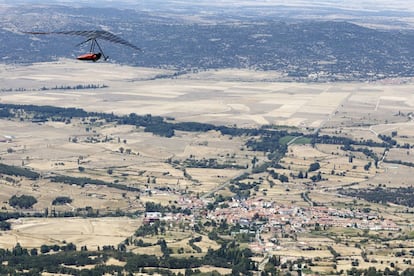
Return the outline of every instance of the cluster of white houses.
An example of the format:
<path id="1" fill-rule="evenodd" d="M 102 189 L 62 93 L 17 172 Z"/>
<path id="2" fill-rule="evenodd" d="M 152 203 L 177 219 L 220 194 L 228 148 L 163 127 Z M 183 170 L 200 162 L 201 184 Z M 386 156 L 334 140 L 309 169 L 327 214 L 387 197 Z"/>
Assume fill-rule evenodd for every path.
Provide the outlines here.
<path id="1" fill-rule="evenodd" d="M 382 219 L 376 214 L 370 211 L 366 212 L 358 210 L 340 210 L 323 206 L 305 207 L 278 205 L 273 202 L 264 201 L 259 199 L 240 201 L 233 200 L 229 207 L 220 209 L 219 208 L 210 212 L 207 217 L 214 220 L 219 221 L 225 219 L 229 223 L 238 223 L 242 225 L 249 225 L 258 221 L 262 222 L 263 229 L 268 229 L 272 231 L 282 230 L 286 231 L 286 227 L 296 232 L 306 231 L 307 228 L 324 227 L 351 227 L 361 229 L 397 231 L 401 229 L 391 220 Z"/>
<path id="2" fill-rule="evenodd" d="M 156 220 L 179 221 L 185 220 L 193 223 L 197 217 L 201 216 L 217 222 L 225 220 L 230 224 L 240 224 L 241 227 L 249 227 L 255 225 L 259 225 L 264 231 L 297 232 L 302 232 L 319 227 L 322 229 L 328 227 L 350 227 L 360 229 L 397 231 L 401 229 L 396 223 L 390 220 L 381 218 L 370 210 L 343 210 L 322 206 L 304 207 L 281 205 L 260 199 L 237 200 L 233 199 L 230 203 L 220 206 L 214 210 L 206 211 L 205 207 L 207 202 L 195 197 L 193 198 L 181 198 L 179 204 L 183 208 L 187 208 L 193 211 L 191 215 L 179 214 L 146 213 L 146 221 L 149 222 Z"/>

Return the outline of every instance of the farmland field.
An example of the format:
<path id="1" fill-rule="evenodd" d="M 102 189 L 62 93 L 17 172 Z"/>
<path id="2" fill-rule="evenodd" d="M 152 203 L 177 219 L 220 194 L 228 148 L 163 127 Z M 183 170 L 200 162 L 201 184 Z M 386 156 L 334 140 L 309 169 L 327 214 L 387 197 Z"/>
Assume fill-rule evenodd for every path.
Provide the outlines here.
<path id="1" fill-rule="evenodd" d="M 169 78 L 161 77 L 175 72 L 167 70 L 130 67 L 106 63 L 87 64 L 63 59 L 55 62 L 26 65 L 1 65 L 0 104 L 7 104 L 82 108 L 86 111 L 120 115 L 138 114 L 164 117 L 170 123 L 190 122 L 205 123 L 241 129 L 259 129 L 268 131 L 289 130 L 289 134 L 277 141 L 287 147 L 286 154 L 280 158 L 279 166 L 269 163 L 269 152 L 255 151 L 246 145 L 249 141 L 260 140 L 259 135 L 226 135 L 217 130 L 201 131 L 176 131 L 171 138 L 154 135 L 143 127 L 110 122 L 97 118 L 74 118 L 64 121 L 36 121 L 21 113 L 18 118 L 0 118 L 0 163 L 32 170 L 41 175 L 35 180 L 13 175 L 1 175 L 0 207 L 6 212 L 22 211 L 8 204 L 12 196 L 30 195 L 38 199 L 33 207 L 23 212 L 42 214 L 46 217 L 23 217 L 11 220 L 11 230 L 0 232 L 0 248 L 12 248 L 17 243 L 28 248 L 39 247 L 44 244 L 71 243 L 93 249 L 107 245 L 116 246 L 126 240 L 138 240 L 134 233 L 145 222 L 148 203 L 192 213 L 186 216 L 172 212 L 170 222 L 162 226 L 164 232 L 141 237 L 147 248 L 129 244 L 131 252 L 163 256 L 158 242 L 164 238 L 176 257 L 204 256 L 211 249 L 217 250 L 220 246 L 203 232 L 202 240 L 190 246 L 190 240 L 198 235 L 197 228 L 215 229 L 207 219 L 207 208 L 213 204 L 219 211 L 211 215 L 217 218 L 227 216 L 230 224 L 243 214 L 247 218 L 261 216 L 270 209 L 253 209 L 271 202 L 273 209 L 298 210 L 296 219 L 318 207 L 335 209 L 342 221 L 345 211 L 371 212 L 373 219 L 392 220 L 400 228 L 399 232 L 374 232 L 351 228 L 357 224 L 354 220 L 325 232 L 320 232 L 311 215 L 300 223 L 312 225 L 303 230 L 294 221 L 288 233 L 263 232 L 263 244 L 256 235 L 246 238 L 255 248 L 260 260 L 265 256 L 263 248 L 288 260 L 313 257 L 317 247 L 318 265 L 314 271 L 329 274 L 333 268 L 331 247 L 344 258 L 337 260 L 336 271 L 351 269 L 351 260 L 358 260 L 363 268 L 369 268 L 373 263 L 365 263 L 361 256 L 369 248 L 369 258 L 381 262 L 381 270 L 400 260 L 395 255 L 397 245 L 384 253 L 371 242 L 356 247 L 364 237 L 394 238 L 395 243 L 402 243 L 411 232 L 412 208 L 390 204 L 374 203 L 340 194 L 337 189 L 344 187 L 367 189 L 378 187 L 396 188 L 412 186 L 414 153 L 410 147 L 414 140 L 412 116 L 414 101 L 412 80 L 366 83 L 303 83 L 277 82 L 277 73 L 242 70 L 215 70 L 186 74 Z M 312 143 L 314 134 L 351 139 L 354 143 L 351 148 L 339 143 Z M 243 191 L 248 187 L 252 209 L 235 212 L 233 206 L 241 207 L 236 189 Z M 101 182 L 80 185 L 51 181 L 56 175 L 78 180 L 87 178 Z M 103 217 L 63 217 L 73 211 L 85 216 L 91 213 L 110 215 Z M 71 203 L 53 205 L 52 201 L 61 196 L 70 197 Z M 402 146 L 381 145 L 389 136 Z M 202 266 L 201 271 L 212 271 L 210 266 Z M 280 210 L 282 222 L 289 219 Z M 400 262 L 400 268 L 405 269 L 410 265 Z M 272 239 L 278 239 L 278 245 L 270 243 Z M 406 243 L 406 251 L 414 246 Z M 52 211 L 61 217 L 51 217 Z M 317 234 L 302 233 L 315 230 Z M 317 163 L 317 170 L 309 169 Z"/>

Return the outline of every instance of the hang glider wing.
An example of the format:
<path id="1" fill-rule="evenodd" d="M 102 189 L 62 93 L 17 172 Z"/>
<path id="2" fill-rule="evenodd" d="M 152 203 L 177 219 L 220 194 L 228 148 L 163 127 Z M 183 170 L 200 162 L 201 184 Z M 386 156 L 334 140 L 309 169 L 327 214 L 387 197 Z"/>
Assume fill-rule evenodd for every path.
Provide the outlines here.
<path id="1" fill-rule="evenodd" d="M 45 32 L 24 32 L 24 33 L 37 35 L 40 34 L 56 34 L 71 35 L 82 36 L 86 38 L 87 39 L 83 42 L 79 44 L 79 45 L 87 42 L 92 40 L 101 39 L 109 41 L 113 43 L 116 43 L 124 45 L 140 51 L 142 51 L 140 48 L 121 38 L 107 31 L 99 30 L 93 30 L 91 31 L 67 31 Z"/>

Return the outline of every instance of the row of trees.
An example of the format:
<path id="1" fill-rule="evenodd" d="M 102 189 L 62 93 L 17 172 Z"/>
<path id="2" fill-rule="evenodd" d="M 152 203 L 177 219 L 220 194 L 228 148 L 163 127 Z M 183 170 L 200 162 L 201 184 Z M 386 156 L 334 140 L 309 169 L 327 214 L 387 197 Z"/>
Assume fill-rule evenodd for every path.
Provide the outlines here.
<path id="1" fill-rule="evenodd" d="M 184 162 L 185 167 L 190 168 L 204 168 L 225 169 L 229 169 L 227 168 L 234 169 L 246 169 L 246 166 L 243 166 L 232 163 L 224 163 L 220 164 L 217 159 L 213 158 L 206 159 L 204 158 L 200 160 L 192 159 L 186 159 Z"/>
<path id="2" fill-rule="evenodd" d="M 313 136 L 309 138 L 312 138 L 311 144 L 332 144 L 341 145 L 345 146 L 345 151 L 351 145 L 357 145 L 371 147 L 381 147 L 385 148 L 389 146 L 389 143 L 383 142 L 382 143 L 376 142 L 370 139 L 366 140 L 361 140 L 357 141 L 350 138 L 338 136 L 334 136 L 324 135 L 321 136 L 317 135 L 313 135 Z"/>
<path id="3" fill-rule="evenodd" d="M 388 188 L 378 187 L 371 189 L 342 189 L 344 188 L 338 189 L 339 193 L 349 196 L 365 199 L 366 200 L 372 202 L 384 204 L 391 203 L 402 205 L 410 207 L 414 207 L 414 187 L 410 187 Z"/>
<path id="4" fill-rule="evenodd" d="M 28 178 L 34 180 L 39 178 L 40 176 L 40 174 L 31 170 L 24 168 L 23 168 L 16 166 L 12 166 L 0 163 L 0 174 L 11 175 L 16 176 L 20 176 Z"/>
<path id="5" fill-rule="evenodd" d="M 0 274 L 5 275 L 14 275 L 20 271 L 25 270 L 28 275 L 40 275 L 44 272 L 60 274 L 64 273 L 72 275 L 93 275 L 116 274 L 122 271 L 129 273 L 137 273 L 148 267 L 156 268 L 177 269 L 191 269 L 199 267 L 203 265 L 210 265 L 220 267 L 232 268 L 234 275 L 252 275 L 251 271 L 257 269 L 256 263 L 251 260 L 252 252 L 248 249 L 242 249 L 236 242 L 230 242 L 222 245 L 220 249 L 216 250 L 210 249 L 204 258 L 186 257 L 178 258 L 169 256 L 170 251 L 165 240 L 159 240 L 158 244 L 162 247 L 163 257 L 158 257 L 154 255 L 138 254 L 127 252 L 121 248 L 116 249 L 112 246 L 107 246 L 101 251 L 87 251 L 86 248 L 76 252 L 76 246 L 70 243 L 63 245 L 42 245 L 40 251 L 36 249 L 29 250 L 18 244 L 11 250 L 5 249 L 0 249 Z M 121 266 L 105 265 L 106 261 L 111 257 L 126 262 L 125 266 Z M 76 269 L 76 267 L 83 267 L 89 265 L 94 267 L 90 269 L 84 268 Z"/>
<path id="6" fill-rule="evenodd" d="M 57 176 L 51 176 L 50 179 L 53 182 L 65 183 L 66 184 L 83 186 L 87 184 L 99 185 L 103 185 L 108 187 L 129 191 L 139 192 L 141 190 L 138 188 L 129 186 L 121 184 L 108 182 L 101 180 L 97 179 L 93 179 L 86 177 L 76 177 L 60 175 L 55 175 Z"/>
<path id="7" fill-rule="evenodd" d="M 175 205 L 165 205 L 167 206 L 162 205 L 159 203 L 149 201 L 145 203 L 145 211 L 148 212 L 159 212 L 163 214 L 166 213 L 182 213 L 188 215 L 189 215 L 192 213 L 190 209 L 188 208 L 183 208 L 180 206 L 176 207 Z"/>
<path id="8" fill-rule="evenodd" d="M 11 250 L 5 249 L 0 249 L 0 275 L 41 275 L 46 272 L 56 274 L 79 275 L 118 275 L 128 273 L 134 274 L 139 272 L 143 273 L 151 268 L 157 271 L 163 275 L 184 275 L 172 273 L 169 269 L 186 269 L 186 275 L 191 275 L 190 269 L 195 269 L 204 265 L 211 265 L 219 267 L 224 267 L 233 269 L 231 275 L 252 275 L 252 271 L 257 270 L 257 264 L 251 261 L 252 253 L 249 249 L 241 249 L 236 242 L 230 242 L 222 245 L 218 250 L 210 249 L 205 257 L 201 258 L 195 258 L 191 256 L 186 258 L 164 257 L 158 257 L 154 255 L 138 254 L 117 250 L 113 247 L 109 246 L 105 247 L 105 250 L 97 251 L 90 251 L 84 250 L 76 251 L 76 247 L 72 244 L 62 245 L 42 246 L 40 251 L 35 248 L 29 250 L 18 244 Z M 347 271 L 347 275 L 367 275 L 371 276 L 388 275 L 397 275 L 406 276 L 414 274 L 414 271 L 411 267 L 403 271 L 391 270 L 389 267 L 382 271 L 372 267 L 365 269 L 359 269 L 355 267 Z M 276 275 L 281 272 L 275 268 L 288 269 L 289 265 L 281 264 L 280 257 L 275 256 L 271 256 L 268 263 L 265 267 L 265 272 Z M 126 262 L 125 266 L 107 265 L 106 263 L 109 258 L 114 258 L 118 260 L 122 260 Z M 342 275 L 343 271 L 337 273 Z M 25 270 L 24 274 L 20 273 Z"/>
<path id="9" fill-rule="evenodd" d="M 87 112 L 79 108 L 68 108 L 49 106 L 23 105 L 7 104 L 0 103 L 0 110 L 3 115 L 9 117 L 19 116 L 19 111 L 24 111 L 26 114 L 31 113 L 33 117 L 39 116 L 42 118 L 50 118 L 57 117 L 69 119 L 76 117 L 80 118 L 95 117 L 106 120 L 108 122 L 116 122 L 119 124 L 124 124 L 144 127 L 146 132 L 151 132 L 157 135 L 168 137 L 172 137 L 175 131 L 204 132 L 212 130 L 220 131 L 223 135 L 238 136 L 244 135 L 249 136 L 262 136 L 261 142 L 256 146 L 253 139 L 248 144 L 253 150 L 266 151 L 274 151 L 279 150 L 279 138 L 289 134 L 285 131 L 276 131 L 263 128 L 259 129 L 239 128 L 235 127 L 217 126 L 210 124 L 191 122 L 172 123 L 159 116 L 153 116 L 149 114 L 145 115 L 138 115 L 134 113 L 122 116 L 118 116 L 112 113 Z M 301 135 L 301 133 L 289 133 L 290 136 L 294 136 Z"/>
<path id="10" fill-rule="evenodd" d="M 102 84 L 103 85 L 97 84 L 79 84 L 74 86 L 66 85 L 56 86 L 52 88 L 47 87 L 43 87 L 38 90 L 44 91 L 49 90 L 72 90 L 91 89 L 95 89 L 106 88 L 109 86 Z"/>

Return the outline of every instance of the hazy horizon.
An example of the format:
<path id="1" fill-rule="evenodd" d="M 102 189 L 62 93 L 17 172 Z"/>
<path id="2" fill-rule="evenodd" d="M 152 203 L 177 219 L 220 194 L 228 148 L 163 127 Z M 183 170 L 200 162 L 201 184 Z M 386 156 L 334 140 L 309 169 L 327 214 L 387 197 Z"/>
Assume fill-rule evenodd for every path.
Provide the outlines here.
<path id="1" fill-rule="evenodd" d="M 128 7 L 135 8 L 152 6 L 165 7 L 181 7 L 185 6 L 198 7 L 256 7 L 281 6 L 294 7 L 331 8 L 347 10 L 378 12 L 379 11 L 395 11 L 414 12 L 414 2 L 399 0 L 392 1 L 386 0 L 367 0 L 359 1 L 353 0 L 349 1 L 341 0 L 336 1 L 330 0 L 313 1 L 293 0 L 260 0 L 256 1 L 250 0 L 243 0 L 239 1 L 231 0 L 200 0 L 196 2 L 188 0 L 158 0 L 147 2 L 142 1 L 140 2 L 128 0 L 115 1 L 111 0 L 99 0 L 91 1 L 81 0 L 77 1 L 61 0 L 54 1 L 46 0 L 39 0 L 35 1 L 21 0 L 14 1 L 10 0 L 1 0 L 0 4 L 12 5 L 29 3 L 48 4 L 63 4 L 87 6 L 96 5 L 101 5 L 105 7 Z"/>

